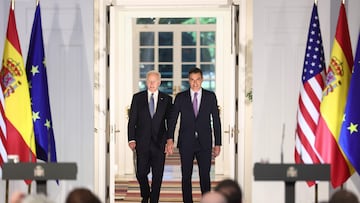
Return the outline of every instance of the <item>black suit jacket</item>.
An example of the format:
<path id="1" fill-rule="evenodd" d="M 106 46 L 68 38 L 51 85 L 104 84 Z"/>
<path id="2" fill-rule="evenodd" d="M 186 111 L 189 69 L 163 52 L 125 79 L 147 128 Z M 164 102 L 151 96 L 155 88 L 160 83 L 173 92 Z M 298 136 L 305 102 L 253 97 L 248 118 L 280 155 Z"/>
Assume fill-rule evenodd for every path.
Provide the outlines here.
<path id="1" fill-rule="evenodd" d="M 174 133 L 178 115 L 180 114 L 180 126 L 178 140 L 178 148 L 182 148 L 185 150 L 192 149 L 195 139 L 195 133 L 197 133 L 200 144 L 203 149 L 207 149 L 212 148 L 213 141 L 212 136 L 214 134 L 214 139 L 215 145 L 221 146 L 221 125 L 218 108 L 216 95 L 213 92 L 202 89 L 202 93 L 200 107 L 196 118 L 193 110 L 190 92 L 190 89 L 185 91 L 178 94 L 175 99 L 171 115 L 171 119 L 169 121 L 169 138 L 174 138 Z"/>
<path id="2" fill-rule="evenodd" d="M 149 111 L 148 96 L 147 90 L 139 92 L 133 95 L 132 101 L 130 109 L 128 125 L 128 141 L 135 140 L 136 142 L 136 151 L 140 153 L 149 149 L 151 139 L 155 142 L 160 149 L 164 150 L 165 145 L 167 137 L 167 123 L 166 121 L 169 115 L 171 109 L 172 103 L 172 98 L 168 95 L 159 91 L 158 99 L 157 104 L 156 111 L 152 119 Z"/>

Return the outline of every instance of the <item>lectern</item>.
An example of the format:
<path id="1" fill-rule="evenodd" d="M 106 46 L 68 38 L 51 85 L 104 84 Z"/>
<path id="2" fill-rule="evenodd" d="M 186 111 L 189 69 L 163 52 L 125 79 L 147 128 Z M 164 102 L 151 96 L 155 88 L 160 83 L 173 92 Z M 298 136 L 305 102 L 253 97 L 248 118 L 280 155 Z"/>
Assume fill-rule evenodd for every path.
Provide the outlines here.
<path id="1" fill-rule="evenodd" d="M 47 180 L 75 180 L 77 173 L 77 167 L 76 163 L 65 163 L 53 162 L 39 163 L 23 162 L 18 163 L 4 163 L 2 170 L 3 170 L 2 179 L 7 180 L 36 180 L 36 189 L 37 193 L 42 193 L 46 195 L 47 191 L 46 184 Z"/>
<path id="2" fill-rule="evenodd" d="M 259 163 L 255 163 L 254 170 L 254 177 L 255 181 L 285 181 L 285 203 L 295 203 L 295 181 L 330 181 L 330 164 L 273 164 Z"/>

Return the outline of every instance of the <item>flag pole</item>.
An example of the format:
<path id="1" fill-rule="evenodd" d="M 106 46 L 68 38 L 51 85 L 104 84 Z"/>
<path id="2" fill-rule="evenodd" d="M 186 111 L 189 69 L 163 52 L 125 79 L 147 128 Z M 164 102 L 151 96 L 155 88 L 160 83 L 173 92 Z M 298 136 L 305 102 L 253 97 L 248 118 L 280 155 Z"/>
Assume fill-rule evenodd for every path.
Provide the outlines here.
<path id="1" fill-rule="evenodd" d="M 5 203 L 8 203 L 9 199 L 8 201 L 9 197 L 9 181 L 7 178 L 6 182 L 6 186 L 5 184 L 6 190 L 5 199 Z M 11 9 L 14 10 L 15 4 L 15 0 L 11 0 Z"/>
<path id="2" fill-rule="evenodd" d="M 8 203 L 9 195 L 9 181 L 7 178 L 6 182 L 6 186 L 4 187 L 6 187 L 5 202 L 6 203 Z"/>
<path id="3" fill-rule="evenodd" d="M 315 203 L 318 203 L 318 183 L 315 183 Z"/>

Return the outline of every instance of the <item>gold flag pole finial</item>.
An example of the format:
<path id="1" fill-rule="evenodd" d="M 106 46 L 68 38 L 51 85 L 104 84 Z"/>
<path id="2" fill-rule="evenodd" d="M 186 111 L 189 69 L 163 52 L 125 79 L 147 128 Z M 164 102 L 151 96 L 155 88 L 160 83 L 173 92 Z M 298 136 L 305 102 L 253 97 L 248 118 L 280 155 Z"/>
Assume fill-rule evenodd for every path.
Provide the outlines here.
<path id="1" fill-rule="evenodd" d="M 314 0 L 315 5 L 319 4 L 318 3 L 318 0 Z"/>
<path id="2" fill-rule="evenodd" d="M 342 0 L 342 4 L 346 5 L 345 4 L 345 0 Z"/>
<path id="3" fill-rule="evenodd" d="M 39 4 L 39 0 L 36 0 L 36 6 L 40 5 Z"/>
<path id="4" fill-rule="evenodd" d="M 11 0 L 11 9 L 14 10 L 15 2 L 15 0 Z"/>

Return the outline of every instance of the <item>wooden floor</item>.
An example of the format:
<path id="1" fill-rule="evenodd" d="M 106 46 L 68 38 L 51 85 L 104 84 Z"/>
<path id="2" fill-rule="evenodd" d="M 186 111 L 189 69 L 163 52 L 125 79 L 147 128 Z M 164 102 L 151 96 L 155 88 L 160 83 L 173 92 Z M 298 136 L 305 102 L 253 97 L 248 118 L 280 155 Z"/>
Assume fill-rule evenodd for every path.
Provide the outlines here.
<path id="1" fill-rule="evenodd" d="M 173 155 L 166 158 L 163 180 L 160 196 L 160 203 L 178 203 L 182 202 L 181 179 L 180 163 L 179 159 L 179 155 L 177 152 Z M 118 177 L 115 183 L 115 202 L 119 203 L 123 203 L 140 202 L 141 200 L 139 186 L 137 181 L 135 177 Z M 197 167 L 195 162 L 192 181 L 193 179 L 193 198 L 194 202 L 199 202 L 201 197 Z M 212 188 L 218 183 L 219 178 L 215 178 L 213 167 L 215 165 L 212 165 L 211 175 L 212 181 Z M 151 173 L 149 177 L 151 180 Z"/>

